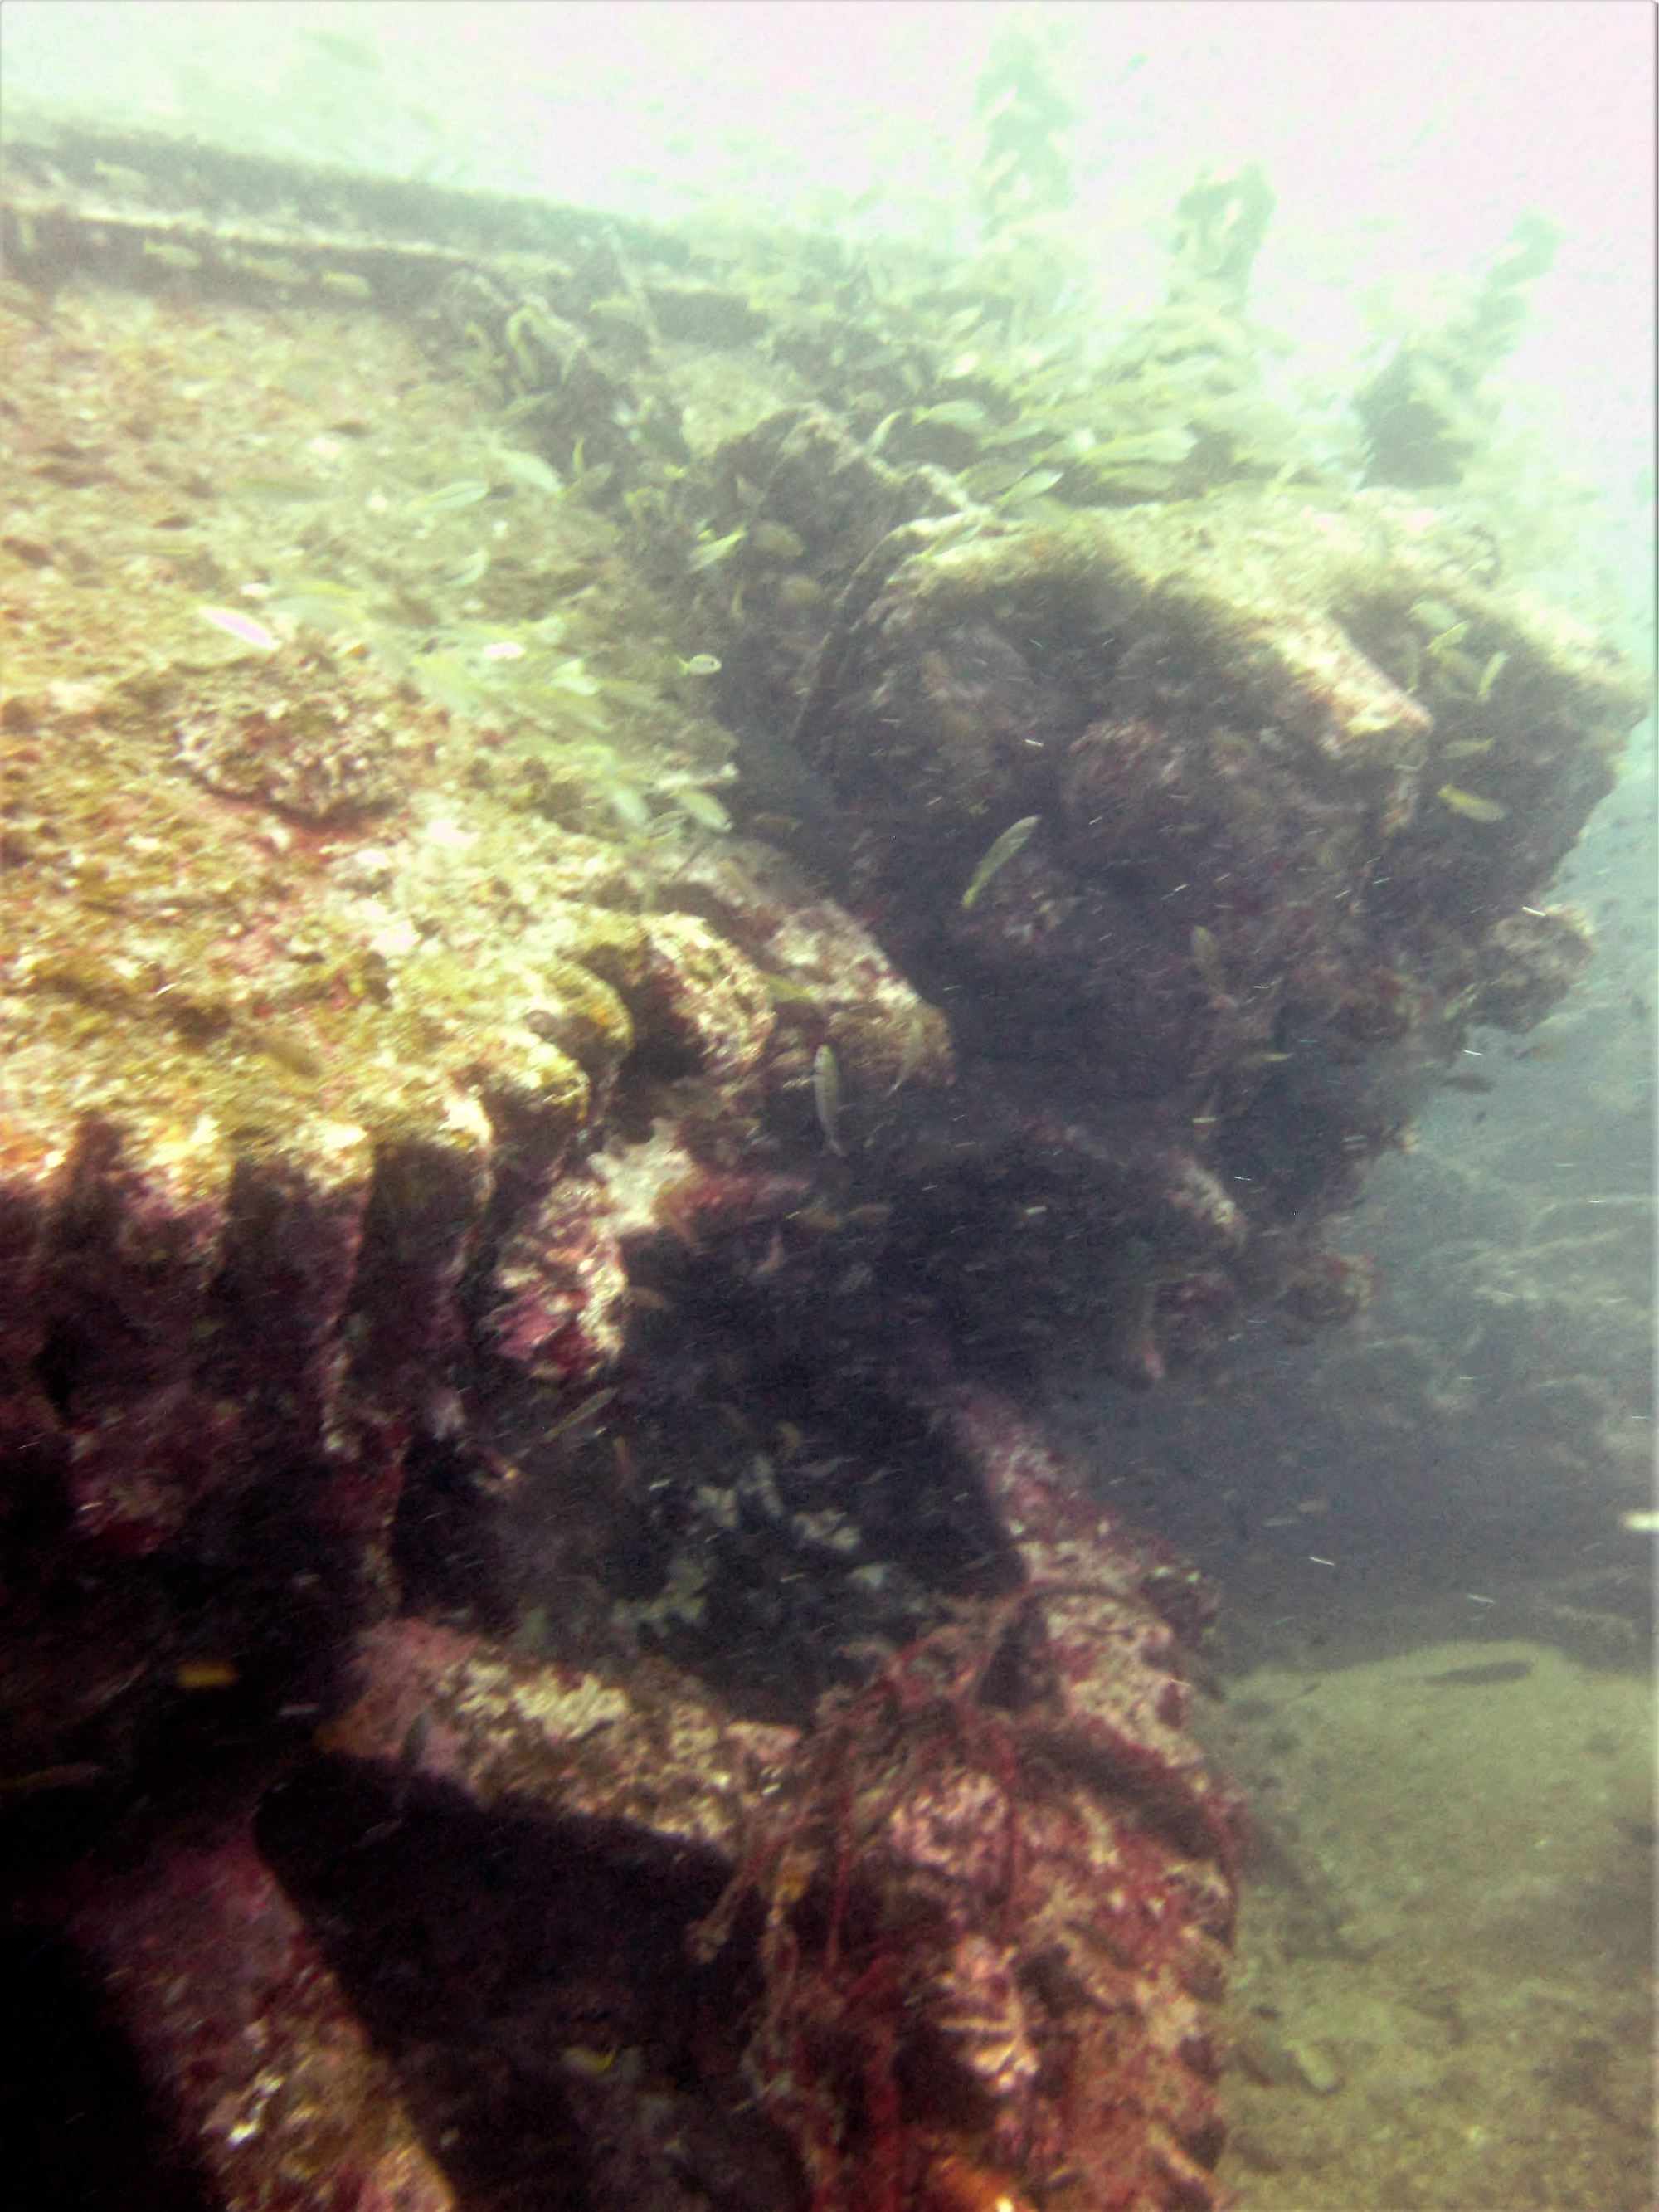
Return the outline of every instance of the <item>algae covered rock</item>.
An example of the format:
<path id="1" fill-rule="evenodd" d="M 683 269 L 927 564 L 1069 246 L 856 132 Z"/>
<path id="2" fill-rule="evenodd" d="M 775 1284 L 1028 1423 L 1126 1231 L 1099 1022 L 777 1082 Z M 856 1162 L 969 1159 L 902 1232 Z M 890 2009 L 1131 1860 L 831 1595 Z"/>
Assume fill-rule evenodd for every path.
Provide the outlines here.
<path id="1" fill-rule="evenodd" d="M 1292 1231 L 1351 1196 L 1368 1160 L 1402 1139 L 1428 1081 L 1477 1020 L 1527 1025 L 1540 1018 L 1585 957 L 1586 924 L 1541 904 L 1552 872 L 1613 777 L 1613 757 L 1642 701 L 1630 672 L 1587 630 L 1494 580 L 1486 550 L 1395 495 L 1237 489 L 1189 502 L 1085 515 L 911 550 L 824 642 L 795 740 L 835 793 L 846 833 L 845 897 L 951 1019 L 963 1093 L 1000 1190 L 973 1209 L 980 1224 L 1017 1200 L 1038 1215 L 1018 1242 L 1042 1249 L 1066 1291 L 1020 1306 L 1028 1321 L 1085 1291 L 1054 1244 L 1084 1237 L 1097 1291 L 1128 1265 L 1152 1340 L 1159 1303 L 1191 1316 L 1194 1252 L 1152 1226 L 1182 1182 L 1213 1189 L 1198 1249 L 1215 1311 L 1305 1264 Z M 1154 1341 L 1128 1363 L 1162 1367 Z M 988 1267 L 1006 1287 L 1001 1238 Z"/>

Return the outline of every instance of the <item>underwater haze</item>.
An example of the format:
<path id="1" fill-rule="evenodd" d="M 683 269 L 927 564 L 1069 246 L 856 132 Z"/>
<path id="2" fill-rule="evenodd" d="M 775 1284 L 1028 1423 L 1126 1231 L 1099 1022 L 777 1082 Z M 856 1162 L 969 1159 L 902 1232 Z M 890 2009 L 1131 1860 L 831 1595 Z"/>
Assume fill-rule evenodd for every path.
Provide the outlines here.
<path id="1" fill-rule="evenodd" d="M 1507 373 L 1513 418 L 1547 436 L 1556 464 L 1595 492 L 1598 535 L 1621 576 L 1614 595 L 1638 611 L 1650 605 L 1654 237 L 1651 19 L 1641 0 L 1226 0 L 1028 8 L 934 0 L 640 0 L 532 5 L 212 0 L 12 0 L 3 32 L 9 102 L 16 118 L 37 108 L 389 175 L 538 196 L 651 220 L 765 216 L 854 240 L 907 237 L 963 245 L 974 237 L 972 85 L 1008 23 L 1040 25 L 1073 102 L 1066 228 L 1085 262 L 1091 296 L 1109 313 L 1144 305 L 1161 281 L 1161 223 L 1194 165 L 1267 164 L 1280 207 L 1255 295 L 1262 319 L 1293 335 L 1299 374 L 1334 379 L 1424 309 L 1437 284 L 1470 270 L 1528 208 L 1543 212 L 1565 235 Z"/>
<path id="2" fill-rule="evenodd" d="M 7 329 L 0 1122 L 0 1334 L 9 1364 L 0 1540 L 0 1978 L 40 2043 L 0 2100 L 46 2206 L 540 2212 L 1640 2212 L 1651 2201 L 1655 1075 L 1659 853 L 1654 720 L 1655 13 L 1643 0 L 9 0 L 1 13 Z"/>

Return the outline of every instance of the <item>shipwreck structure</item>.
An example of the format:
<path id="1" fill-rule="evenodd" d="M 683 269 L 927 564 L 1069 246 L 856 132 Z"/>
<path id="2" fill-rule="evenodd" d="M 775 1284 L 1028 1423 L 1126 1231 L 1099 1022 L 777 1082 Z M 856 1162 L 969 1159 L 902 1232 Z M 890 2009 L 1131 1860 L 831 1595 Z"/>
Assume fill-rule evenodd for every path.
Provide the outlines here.
<path id="1" fill-rule="evenodd" d="M 1244 295 L 1271 202 L 1259 177 L 1204 182 L 1182 202 L 1168 306 L 1131 331 L 1050 319 L 981 268 L 806 240 L 654 234 L 589 215 L 295 170 L 200 149 L 56 134 L 9 149 L 4 1065 L 0 1101 L 5 1562 L 0 1824 L 19 1920 L 125 2039 L 166 2201 L 226 2208 L 692 2207 L 1199 2212 L 1217 2203 L 1218 2041 L 1239 1814 L 1181 1730 L 1208 1597 L 1191 1572 L 1093 1505 L 1031 1416 L 1034 1379 L 1067 1359 L 1152 1383 L 1259 1311 L 1300 1331 L 1352 1312 L 1367 1279 L 1320 1240 L 1474 1024 L 1534 1023 L 1589 957 L 1586 926 L 1547 893 L 1643 702 L 1615 653 L 1511 580 L 1492 534 L 1336 449 L 1261 394 Z"/>

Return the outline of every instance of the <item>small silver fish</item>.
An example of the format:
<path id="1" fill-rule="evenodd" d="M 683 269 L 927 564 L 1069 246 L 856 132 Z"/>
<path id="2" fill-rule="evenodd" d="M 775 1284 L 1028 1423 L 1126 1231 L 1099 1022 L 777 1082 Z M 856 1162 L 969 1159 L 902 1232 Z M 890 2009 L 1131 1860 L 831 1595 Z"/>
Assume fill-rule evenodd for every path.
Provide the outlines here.
<path id="1" fill-rule="evenodd" d="M 842 1151 L 836 1135 L 841 1099 L 841 1082 L 837 1061 L 832 1048 L 826 1042 L 819 1046 L 814 1056 L 812 1070 L 812 1090 L 817 1116 L 828 1149 L 839 1156 Z"/>
<path id="2" fill-rule="evenodd" d="M 1001 504 L 1016 505 L 1037 497 L 1048 491 L 1061 480 L 1064 471 L 1044 467 L 1022 476 L 1001 496 Z"/>
<path id="3" fill-rule="evenodd" d="M 1191 929 L 1189 941 L 1194 961 L 1206 983 L 1217 992 L 1224 992 L 1225 986 L 1225 972 L 1218 942 L 1212 932 L 1203 925 L 1196 925 Z"/>
<path id="4" fill-rule="evenodd" d="M 713 794 L 695 785 L 687 784 L 675 788 L 671 794 L 674 801 L 690 819 L 702 827 L 718 834 L 728 833 L 732 827 L 731 817 Z"/>
<path id="5" fill-rule="evenodd" d="M 1442 600 L 1425 599 L 1413 604 L 1408 611 L 1408 620 L 1431 635 L 1442 635 L 1456 626 L 1462 618 L 1456 609 Z"/>
<path id="6" fill-rule="evenodd" d="M 971 908 L 992 878 L 1026 844 L 1042 817 L 1032 816 L 1016 821 L 997 838 L 979 862 L 962 896 L 960 904 L 964 910 Z"/>
<path id="7" fill-rule="evenodd" d="M 972 400 L 951 400 L 919 410 L 915 419 L 918 424 L 935 424 L 975 432 L 988 420 L 984 407 Z"/>
<path id="8" fill-rule="evenodd" d="M 1439 800 L 1455 813 L 1476 823 L 1490 824 L 1504 819 L 1509 810 L 1504 804 L 1447 783 L 1440 787 L 1436 794 Z"/>
<path id="9" fill-rule="evenodd" d="M 805 551 L 805 543 L 798 534 L 786 526 L 763 520 L 751 524 L 750 530 L 751 541 L 761 553 L 769 559 L 787 563 L 799 560 Z"/>
<path id="10" fill-rule="evenodd" d="M 589 1395 L 569 1413 L 551 1425 L 545 1431 L 545 1440 L 550 1441 L 564 1437 L 588 1425 L 617 1395 L 617 1387 L 612 1386 L 600 1389 Z"/>
<path id="11" fill-rule="evenodd" d="M 903 1086 L 920 1065 L 927 1039 L 927 1026 L 920 1011 L 915 1011 L 908 1017 L 897 1073 L 887 1095 L 890 1096 Z"/>
<path id="12" fill-rule="evenodd" d="M 775 587 L 776 597 L 781 605 L 789 607 L 800 607 L 815 605 L 825 597 L 824 587 L 813 578 L 802 573 L 793 573 L 780 578 Z"/>
<path id="13" fill-rule="evenodd" d="M 478 502 L 489 496 L 492 486 L 484 479 L 461 479 L 451 483 L 417 497 L 410 502 L 410 511 L 419 513 L 436 513 L 453 511 Z"/>
<path id="14" fill-rule="evenodd" d="M 489 548 L 478 548 L 469 558 L 442 580 L 451 588 L 464 588 L 479 581 L 489 568 L 491 556 Z M 485 657 L 489 657 L 490 648 L 486 648 Z M 495 657 L 504 657 L 498 653 Z"/>
<path id="15" fill-rule="evenodd" d="M 398 1764 L 404 1776 L 407 1776 L 418 1770 L 431 1736 L 432 1719 L 430 1712 L 423 1709 L 416 1714 L 404 1736 L 398 1756 Z"/>
<path id="16" fill-rule="evenodd" d="M 501 474 L 523 488 L 556 495 L 564 489 L 563 481 L 542 457 L 528 450 L 506 447 L 499 450 L 495 458 Z"/>
<path id="17" fill-rule="evenodd" d="M 308 272 L 297 263 L 284 257 L 267 257 L 240 254 L 231 257 L 233 265 L 240 271 L 276 286 L 285 288 L 301 285 L 307 282 Z"/>
<path id="18" fill-rule="evenodd" d="M 687 574 L 700 573 L 726 559 L 744 543 L 748 535 L 748 525 L 744 525 L 720 539 L 696 544 L 689 556 L 686 564 Z"/>
<path id="19" fill-rule="evenodd" d="M 167 266 L 186 271 L 198 270 L 203 264 L 203 257 L 188 248 L 166 240 L 148 240 L 142 247 L 143 256 Z"/>
<path id="20" fill-rule="evenodd" d="M 278 649 L 281 641 L 257 621 L 236 610 L 198 605 L 196 611 L 200 618 L 238 641 L 264 652 L 273 652 Z"/>

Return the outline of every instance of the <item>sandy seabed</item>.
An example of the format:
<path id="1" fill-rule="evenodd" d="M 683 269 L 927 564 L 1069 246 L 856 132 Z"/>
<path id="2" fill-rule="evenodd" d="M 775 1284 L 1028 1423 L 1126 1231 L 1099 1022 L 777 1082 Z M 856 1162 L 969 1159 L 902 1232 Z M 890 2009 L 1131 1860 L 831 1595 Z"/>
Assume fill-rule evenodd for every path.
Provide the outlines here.
<path id="1" fill-rule="evenodd" d="M 1593 1669 L 1538 1644 L 1443 1643 L 1325 1672 L 1263 1667 L 1237 1680 L 1199 1722 L 1212 1756 L 1247 1792 L 1255 1827 L 1231 2003 L 1235 2057 L 1227 2081 L 1232 2136 L 1222 2171 L 1245 2212 L 1359 2212 L 1417 2206 L 1447 2212 L 1636 2212 L 1651 2201 L 1653 1690 L 1642 1674 Z"/>

